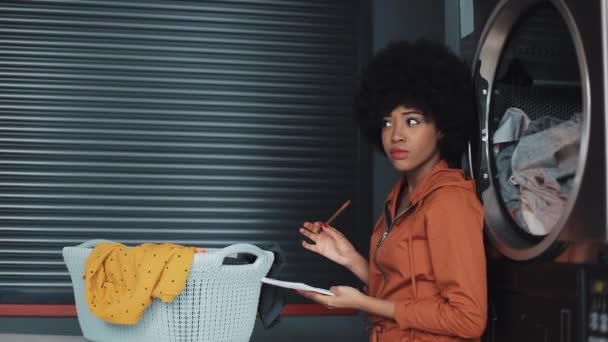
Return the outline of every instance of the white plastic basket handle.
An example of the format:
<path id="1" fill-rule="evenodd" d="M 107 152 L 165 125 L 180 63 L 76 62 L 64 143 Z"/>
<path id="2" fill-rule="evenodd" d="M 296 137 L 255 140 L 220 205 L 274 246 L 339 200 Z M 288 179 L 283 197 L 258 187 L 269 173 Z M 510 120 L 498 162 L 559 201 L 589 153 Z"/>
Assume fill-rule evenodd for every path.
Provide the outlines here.
<path id="1" fill-rule="evenodd" d="M 250 265 L 255 265 L 256 267 L 265 260 L 268 256 L 267 252 L 254 245 L 245 243 L 237 243 L 218 250 L 210 254 L 213 260 L 210 260 L 212 266 L 220 267 L 227 256 L 240 253 L 247 253 L 256 256 L 255 262 Z M 92 248 L 101 243 L 111 242 L 113 241 L 102 239 L 92 239 L 75 246 L 77 248 Z M 230 265 L 234 267 L 239 265 Z"/>
<path id="2" fill-rule="evenodd" d="M 91 239 L 93 240 L 88 240 L 74 247 L 81 248 L 93 248 L 97 245 L 101 243 L 108 243 L 113 241 L 102 239 Z"/>

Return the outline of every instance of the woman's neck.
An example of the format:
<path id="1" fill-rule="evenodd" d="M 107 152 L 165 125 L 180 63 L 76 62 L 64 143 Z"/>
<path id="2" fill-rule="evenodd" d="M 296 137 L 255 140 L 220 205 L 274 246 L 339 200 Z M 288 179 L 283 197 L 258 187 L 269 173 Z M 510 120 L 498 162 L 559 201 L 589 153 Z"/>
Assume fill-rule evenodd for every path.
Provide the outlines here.
<path id="1" fill-rule="evenodd" d="M 416 168 L 412 170 L 405 172 L 405 176 L 407 181 L 407 189 L 405 189 L 410 195 L 413 191 L 431 171 L 434 166 L 441 160 L 439 154 L 434 154 L 428 159 Z"/>

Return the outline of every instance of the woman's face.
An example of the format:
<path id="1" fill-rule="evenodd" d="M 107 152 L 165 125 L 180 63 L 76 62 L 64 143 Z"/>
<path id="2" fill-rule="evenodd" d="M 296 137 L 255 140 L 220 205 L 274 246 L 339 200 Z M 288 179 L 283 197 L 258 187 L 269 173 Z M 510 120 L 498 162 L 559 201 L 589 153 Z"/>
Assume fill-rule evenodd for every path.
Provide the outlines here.
<path id="1" fill-rule="evenodd" d="M 398 106 L 387 116 L 383 118 L 382 127 L 382 141 L 384 150 L 388 158 L 397 170 L 403 172 L 411 172 L 425 167 L 434 165 L 440 158 L 440 153 L 438 147 L 438 141 L 442 137 L 434 122 L 429 116 L 425 116 L 417 109 L 404 106 Z"/>

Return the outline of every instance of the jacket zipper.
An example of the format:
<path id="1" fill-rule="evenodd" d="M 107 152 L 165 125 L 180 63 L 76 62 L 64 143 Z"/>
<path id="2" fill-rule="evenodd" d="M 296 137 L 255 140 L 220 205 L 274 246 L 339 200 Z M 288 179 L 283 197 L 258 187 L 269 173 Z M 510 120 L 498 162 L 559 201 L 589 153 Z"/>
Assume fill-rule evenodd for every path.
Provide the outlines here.
<path id="1" fill-rule="evenodd" d="M 378 263 L 377 258 L 378 251 L 388 236 L 389 233 L 392 229 L 394 225 L 398 220 L 398 219 L 406 213 L 414 206 L 411 202 L 410 205 L 404 209 L 401 213 L 397 215 L 391 223 L 385 230 L 382 236 L 377 245 L 377 247 L 374 254 L 374 261 L 377 267 L 381 272 L 384 275 L 385 285 L 388 281 L 388 277 Z M 386 215 L 385 217 L 385 221 L 387 221 Z"/>

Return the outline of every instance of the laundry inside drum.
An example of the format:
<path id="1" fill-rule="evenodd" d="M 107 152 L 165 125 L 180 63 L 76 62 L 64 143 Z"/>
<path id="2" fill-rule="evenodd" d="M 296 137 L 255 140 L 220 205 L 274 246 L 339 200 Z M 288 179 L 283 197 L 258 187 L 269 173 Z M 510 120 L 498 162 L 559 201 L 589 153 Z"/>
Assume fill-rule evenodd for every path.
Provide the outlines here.
<path id="1" fill-rule="evenodd" d="M 494 182 L 497 186 L 502 208 L 518 229 L 526 235 L 541 237 L 549 234 L 567 214 L 568 200 L 572 194 L 580 156 L 582 128 L 586 117 L 582 111 L 582 95 L 580 74 L 575 47 L 566 23 L 556 8 L 548 3 L 533 8 L 522 17 L 510 34 L 497 68 L 490 107 L 489 130 L 492 145 Z"/>

